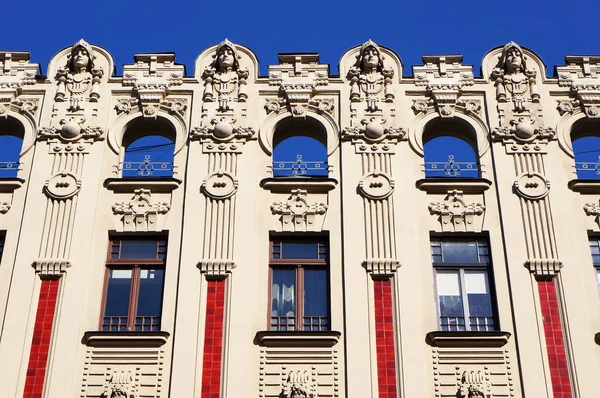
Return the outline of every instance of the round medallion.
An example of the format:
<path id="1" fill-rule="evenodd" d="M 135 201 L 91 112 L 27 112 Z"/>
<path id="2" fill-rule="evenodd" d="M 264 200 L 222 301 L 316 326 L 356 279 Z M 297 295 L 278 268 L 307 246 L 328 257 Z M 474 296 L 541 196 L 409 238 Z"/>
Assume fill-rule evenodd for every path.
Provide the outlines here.
<path id="1" fill-rule="evenodd" d="M 237 179 L 229 173 L 222 171 L 218 171 L 209 176 L 202 185 L 203 190 L 207 196 L 217 199 L 224 199 L 230 197 L 236 192 L 238 185 Z"/>
<path id="2" fill-rule="evenodd" d="M 393 192 L 394 188 L 394 181 L 390 179 L 387 175 L 379 172 L 373 172 L 366 175 L 359 184 L 359 188 L 364 195 L 372 199 L 383 199 L 389 196 Z"/>
<path id="3" fill-rule="evenodd" d="M 64 171 L 56 174 L 48 180 L 45 186 L 45 191 L 47 195 L 55 199 L 61 200 L 71 198 L 79 192 L 81 185 L 81 183 L 75 175 L 68 172 Z"/>
<path id="4" fill-rule="evenodd" d="M 549 192 L 550 184 L 545 177 L 538 173 L 524 173 L 515 181 L 514 186 L 516 193 L 525 198 L 533 200 L 537 200 L 546 196 Z"/>
<path id="5" fill-rule="evenodd" d="M 383 126 L 379 123 L 375 122 L 370 122 L 366 125 L 365 130 L 365 135 L 369 138 L 373 140 L 376 140 L 382 138 L 385 133 Z"/>

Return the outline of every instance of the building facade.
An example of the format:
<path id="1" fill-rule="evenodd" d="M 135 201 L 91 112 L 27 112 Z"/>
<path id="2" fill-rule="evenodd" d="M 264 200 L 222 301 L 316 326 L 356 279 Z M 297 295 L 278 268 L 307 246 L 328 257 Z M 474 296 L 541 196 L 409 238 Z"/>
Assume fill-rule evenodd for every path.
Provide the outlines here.
<path id="1" fill-rule="evenodd" d="M 109 51 L 81 40 L 52 57 L 44 77 L 27 52 L 0 52 L 0 334 L 1 397 L 207 398 L 224 397 L 294 398 L 341 397 L 516 397 L 539 398 L 596 397 L 600 388 L 600 56 L 569 56 L 550 78 L 537 54 L 512 42 L 485 54 L 479 78 L 459 55 L 423 56 L 423 65 L 406 72 L 397 53 L 370 40 L 343 53 L 336 77 L 315 53 L 279 54 L 279 64 L 268 66 L 268 76 L 259 76 L 258 60 L 249 48 L 226 41 L 202 51 L 190 76 L 171 53 L 138 54 L 118 77 Z"/>

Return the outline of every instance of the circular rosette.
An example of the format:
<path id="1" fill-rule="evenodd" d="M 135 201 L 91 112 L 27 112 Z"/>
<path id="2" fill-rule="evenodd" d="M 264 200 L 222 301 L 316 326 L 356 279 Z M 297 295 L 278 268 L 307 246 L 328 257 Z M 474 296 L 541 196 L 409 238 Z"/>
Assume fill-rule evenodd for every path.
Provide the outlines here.
<path id="1" fill-rule="evenodd" d="M 549 181 L 542 175 L 538 173 L 525 173 L 518 177 L 514 184 L 515 192 L 520 196 L 532 200 L 538 200 L 543 198 L 549 193 L 550 185 Z"/>
<path id="2" fill-rule="evenodd" d="M 81 186 L 81 182 L 74 174 L 64 171 L 52 176 L 45 185 L 45 191 L 48 196 L 54 199 L 61 200 L 68 199 L 76 195 L 79 191 Z"/>
<path id="3" fill-rule="evenodd" d="M 202 191 L 208 196 L 215 199 L 224 199 L 232 196 L 237 191 L 238 185 L 237 179 L 230 173 L 222 171 L 217 171 L 209 176 L 202 184 Z"/>
<path id="4" fill-rule="evenodd" d="M 383 199 L 391 195 L 394 189 L 394 181 L 384 173 L 378 172 L 372 172 L 363 177 L 363 178 L 359 183 L 359 190 L 367 197 L 373 199 Z"/>

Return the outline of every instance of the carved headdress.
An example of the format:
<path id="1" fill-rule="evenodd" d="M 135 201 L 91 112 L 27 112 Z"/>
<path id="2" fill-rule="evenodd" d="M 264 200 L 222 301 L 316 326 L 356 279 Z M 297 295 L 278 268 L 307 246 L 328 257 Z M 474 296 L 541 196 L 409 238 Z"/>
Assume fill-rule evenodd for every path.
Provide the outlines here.
<path id="1" fill-rule="evenodd" d="M 73 62 L 74 56 L 78 48 L 82 48 L 85 49 L 89 56 L 89 61 L 88 70 L 92 70 L 94 67 L 94 60 L 95 58 L 93 50 L 91 45 L 81 38 L 79 41 L 72 46 L 70 54 L 69 62 L 69 66 L 71 66 L 72 62 Z"/>
<path id="2" fill-rule="evenodd" d="M 355 64 L 356 67 L 360 68 L 361 66 L 365 51 L 369 48 L 374 48 L 377 52 L 379 56 L 379 60 L 377 70 L 381 71 L 384 67 L 383 61 L 384 57 L 378 45 L 370 39 L 361 46 L 359 55 L 357 56 L 357 60 Z"/>
<path id="3" fill-rule="evenodd" d="M 211 65 L 212 67 L 217 68 L 218 64 L 218 55 L 220 51 L 223 47 L 227 47 L 231 49 L 233 53 L 234 61 L 233 70 L 237 70 L 239 67 L 239 62 L 237 49 L 233 43 L 227 39 L 225 39 L 225 40 L 218 44 L 215 51 L 214 60 L 212 64 Z"/>
<path id="4" fill-rule="evenodd" d="M 526 66 L 526 62 L 527 58 L 524 53 L 522 49 L 519 45 L 512 41 L 511 41 L 504 46 L 500 57 L 498 63 L 496 67 L 502 69 L 504 69 L 505 64 L 508 52 L 512 49 L 516 49 L 520 52 L 522 59 L 522 68 L 523 70 L 527 69 Z"/>

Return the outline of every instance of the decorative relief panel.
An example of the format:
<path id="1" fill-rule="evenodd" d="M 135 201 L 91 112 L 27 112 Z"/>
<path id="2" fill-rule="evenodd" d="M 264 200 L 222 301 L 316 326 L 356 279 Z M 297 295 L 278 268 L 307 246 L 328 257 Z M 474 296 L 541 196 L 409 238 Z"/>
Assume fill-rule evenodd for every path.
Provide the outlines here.
<path id="1" fill-rule="evenodd" d="M 166 397 L 166 391 L 163 391 L 164 367 L 164 351 L 159 348 L 130 348 L 126 350 L 110 347 L 97 347 L 87 349 L 80 396 L 82 398 L 126 398 L 153 398 Z"/>
<path id="2" fill-rule="evenodd" d="M 434 397 L 486 398 L 515 397 L 515 387 L 513 381 L 513 366 L 507 350 L 500 348 L 435 348 L 433 352 Z"/>
<path id="3" fill-rule="evenodd" d="M 181 112 L 184 105 L 179 101 L 171 99 L 167 99 L 173 87 L 179 86 L 183 83 L 184 71 L 184 66 L 175 63 L 175 56 L 172 52 L 164 54 L 138 54 L 134 55 L 135 64 L 123 66 L 123 86 L 131 86 L 137 95 L 138 104 L 142 107 L 142 113 L 144 117 L 153 118 L 157 118 L 157 111 L 162 108 L 166 108 L 173 112 Z M 121 105 L 122 108 L 126 109 L 128 105 Z M 119 104 L 116 109 L 119 110 Z"/>
<path id="4" fill-rule="evenodd" d="M 586 115 L 591 118 L 596 118 L 600 117 L 600 56 L 566 56 L 567 65 L 556 68 L 558 76 L 559 86 L 569 87 L 574 98 L 568 101 L 559 101 L 558 108 L 561 113 L 572 113 L 574 108 L 581 105 Z"/>
<path id="5" fill-rule="evenodd" d="M 133 196 L 129 201 L 123 202 L 117 202 L 112 206 L 113 214 L 117 217 L 116 230 L 120 232 L 161 231 L 165 220 L 165 216 L 169 211 L 171 206 L 168 202 L 164 202 L 152 200 L 150 189 L 136 189 Z"/>
<path id="6" fill-rule="evenodd" d="M 441 117 L 453 117 L 455 106 L 459 105 L 458 100 L 462 93 L 464 87 L 474 85 L 474 78 L 472 66 L 468 66 L 462 65 L 463 56 L 459 55 L 449 55 L 447 56 L 423 56 L 424 66 L 414 66 L 415 85 L 418 87 L 424 87 L 426 91 L 426 95 L 430 97 L 437 110 Z M 464 100 L 459 104 L 473 112 L 477 107 L 474 102 Z M 425 104 L 415 102 L 412 107 L 417 111 L 426 111 L 427 107 Z"/>
<path id="7" fill-rule="evenodd" d="M 442 232 L 482 232 L 483 216 L 486 206 L 479 202 L 466 203 L 463 196 L 463 192 L 458 190 L 449 191 L 443 202 L 432 202 L 429 206 L 430 213 L 437 216 L 438 214 Z"/>
<path id="8" fill-rule="evenodd" d="M 33 86 L 36 82 L 36 76 L 39 70 L 39 64 L 29 63 L 30 57 L 29 52 L 0 52 L 0 117 L 7 117 L 9 111 L 13 110 L 21 113 L 26 112 L 33 116 L 37 108 L 37 99 L 30 99 L 20 98 L 24 88 L 28 86 Z"/>
<path id="9" fill-rule="evenodd" d="M 280 97 L 267 99 L 265 107 L 267 113 L 281 111 L 286 106 L 294 117 L 305 117 L 309 106 L 319 112 L 332 112 L 334 104 L 333 99 L 326 99 L 326 103 L 312 98 L 319 94 L 319 88 L 329 85 L 328 65 L 319 63 L 319 54 L 279 54 L 279 65 L 269 65 L 268 71 L 269 79 L 269 85 L 278 88 Z"/>
<path id="10" fill-rule="evenodd" d="M 540 97 L 536 89 L 536 71 L 527 68 L 525 54 L 517 44 L 510 42 L 503 49 L 492 75 L 496 83 L 500 127 L 492 130 L 492 140 L 502 142 L 507 154 L 514 156 L 515 180 L 512 191 L 519 197 L 527 250 L 527 259 L 524 264 L 536 278 L 548 278 L 557 274 L 563 265 L 558 257 L 556 241 L 553 228 L 552 212 L 549 199 L 550 183 L 546 176 L 544 161 L 548 143 L 556 139 L 556 135 L 553 129 L 543 127 Z"/>
<path id="11" fill-rule="evenodd" d="M 396 119 L 395 96 L 392 84 L 395 72 L 393 68 L 384 66 L 385 57 L 377 44 L 370 40 L 362 45 L 356 59 L 354 66 L 349 69 L 347 77 L 350 83 L 350 103 L 351 117 L 350 126 L 346 127 L 342 133 L 342 137 L 349 139 L 361 139 L 368 142 L 379 142 L 387 140 L 398 140 L 404 138 L 405 132 L 396 126 Z"/>
<path id="12" fill-rule="evenodd" d="M 598 224 L 598 227 L 600 227 L 600 204 L 592 203 L 586 203 L 583 208 L 586 214 L 586 215 L 594 217 L 594 221 Z"/>
<path id="13" fill-rule="evenodd" d="M 336 349 L 328 348 L 294 348 L 274 347 L 261 349 L 259 374 L 259 398 L 306 398 L 329 397 L 340 397 L 340 380 L 338 354 Z"/>
<path id="14" fill-rule="evenodd" d="M 281 227 L 277 230 L 288 232 L 308 232 L 306 231 L 318 232 L 322 230 L 328 206 L 325 202 L 313 201 L 318 197 L 327 201 L 327 194 L 320 195 L 314 194 L 309 198 L 306 190 L 297 189 L 291 191 L 291 194 L 286 201 L 276 202 L 271 205 L 271 211 L 273 215 L 279 216 Z"/>

